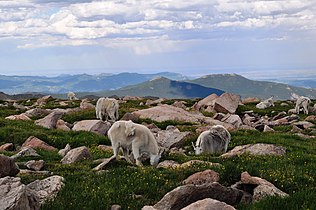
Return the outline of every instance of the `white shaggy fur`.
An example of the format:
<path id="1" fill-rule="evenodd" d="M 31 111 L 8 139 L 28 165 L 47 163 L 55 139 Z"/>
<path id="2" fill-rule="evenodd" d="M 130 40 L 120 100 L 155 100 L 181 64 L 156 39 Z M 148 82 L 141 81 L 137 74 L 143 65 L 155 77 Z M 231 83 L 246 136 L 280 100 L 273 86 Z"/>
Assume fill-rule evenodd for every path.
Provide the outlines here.
<path id="1" fill-rule="evenodd" d="M 119 117 L 118 111 L 119 109 L 119 104 L 117 100 L 113 98 L 107 98 L 101 97 L 103 98 L 99 98 L 96 104 L 96 116 L 98 119 L 108 121 L 109 119 L 113 121 L 116 121 Z"/>
<path id="2" fill-rule="evenodd" d="M 75 94 L 74 92 L 68 92 L 67 96 L 69 100 L 78 100 L 78 99 Z"/>
<path id="3" fill-rule="evenodd" d="M 131 121 L 116 121 L 111 127 L 108 132 L 108 136 L 111 141 L 112 146 L 114 155 L 118 160 L 118 154 L 120 146 L 123 151 L 125 157 L 128 162 L 132 163 L 129 157 L 129 153 L 131 150 L 136 161 L 136 165 L 142 166 L 141 157 L 141 153 L 148 153 L 150 156 L 150 165 L 157 165 L 161 156 L 157 142 L 151 131 L 145 126 L 140 124 L 134 123 Z"/>
<path id="4" fill-rule="evenodd" d="M 221 125 L 217 125 L 213 126 L 208 130 L 201 133 L 198 138 L 194 147 L 193 141 L 192 144 L 196 155 L 198 155 L 204 152 L 209 153 L 225 153 L 227 150 L 227 148 L 231 138 L 231 136 L 227 129 Z"/>
<path id="5" fill-rule="evenodd" d="M 299 114 L 300 110 L 300 108 L 303 108 L 304 115 L 305 114 L 309 115 L 308 114 L 308 109 L 309 105 L 311 102 L 311 100 L 307 97 L 301 96 L 297 99 L 295 109 L 297 114 Z"/>
<path id="6" fill-rule="evenodd" d="M 265 109 L 269 107 L 274 106 L 273 100 L 273 96 L 261 102 L 256 105 L 256 108 L 261 109 Z"/>

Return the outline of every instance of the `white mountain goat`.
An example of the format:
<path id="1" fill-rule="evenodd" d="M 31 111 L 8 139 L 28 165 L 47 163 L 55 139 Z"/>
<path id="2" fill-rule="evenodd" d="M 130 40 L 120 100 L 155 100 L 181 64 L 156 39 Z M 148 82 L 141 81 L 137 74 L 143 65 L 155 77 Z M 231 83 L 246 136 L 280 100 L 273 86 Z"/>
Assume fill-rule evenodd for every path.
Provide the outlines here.
<path id="1" fill-rule="evenodd" d="M 311 102 L 310 98 L 304 96 L 300 96 L 294 93 L 292 93 L 292 99 L 293 97 L 296 101 L 296 103 L 295 110 L 298 115 L 299 113 L 301 108 L 303 108 L 303 112 L 308 115 L 308 109 L 309 105 Z"/>
<path id="2" fill-rule="evenodd" d="M 107 98 L 101 97 L 103 98 L 99 98 L 96 104 L 96 116 L 98 119 L 108 121 L 110 118 L 112 121 L 116 121 L 119 117 L 118 111 L 119 109 L 119 104 L 117 100 L 113 98 Z"/>
<path id="3" fill-rule="evenodd" d="M 74 92 L 68 92 L 67 96 L 69 100 L 78 100 L 78 99 L 75 94 Z"/>
<path id="4" fill-rule="evenodd" d="M 114 155 L 118 160 L 118 154 L 120 146 L 123 151 L 125 157 L 128 162 L 133 163 L 129 158 L 129 153 L 131 150 L 136 161 L 136 165 L 142 166 L 141 157 L 142 153 L 147 153 L 150 157 L 150 164 L 154 166 L 157 165 L 161 156 L 161 151 L 160 151 L 156 140 L 151 131 L 145 126 L 140 124 L 134 123 L 131 121 L 116 121 L 111 127 L 108 132 L 108 136 L 111 141 L 112 146 Z"/>
<path id="5" fill-rule="evenodd" d="M 261 109 L 265 109 L 269 107 L 274 106 L 273 97 L 273 96 L 261 102 L 256 105 L 256 108 Z"/>
<path id="6" fill-rule="evenodd" d="M 227 150 L 227 148 L 231 138 L 231 136 L 227 129 L 221 125 L 217 125 L 213 126 L 208 130 L 201 133 L 198 138 L 196 142 L 195 147 L 192 141 L 192 145 L 195 151 L 195 154 L 198 155 L 204 152 L 209 153 L 225 153 Z"/>

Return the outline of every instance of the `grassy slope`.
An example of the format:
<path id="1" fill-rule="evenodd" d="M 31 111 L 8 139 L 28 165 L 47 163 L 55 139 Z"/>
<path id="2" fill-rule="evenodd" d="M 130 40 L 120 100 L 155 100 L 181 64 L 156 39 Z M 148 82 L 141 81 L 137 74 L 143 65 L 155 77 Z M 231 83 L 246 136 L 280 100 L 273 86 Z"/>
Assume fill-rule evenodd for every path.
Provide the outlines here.
<path id="1" fill-rule="evenodd" d="M 60 165 L 60 158 L 56 152 L 38 151 L 42 157 L 18 159 L 22 162 L 31 159 L 42 159 L 46 161 L 46 169 L 64 177 L 66 181 L 65 186 L 59 193 L 55 200 L 44 205 L 41 209 L 108 209 L 113 204 L 120 204 L 123 209 L 140 209 L 145 205 L 152 205 L 161 199 L 164 194 L 178 186 L 187 176 L 210 167 L 199 165 L 183 170 L 161 169 L 152 168 L 147 162 L 145 168 L 139 168 L 129 165 L 123 161 L 116 162 L 102 174 L 97 174 L 91 170 L 97 164 L 89 161 L 68 165 Z M 286 147 L 288 153 L 283 157 L 266 156 L 256 157 L 247 155 L 226 159 L 222 159 L 216 156 L 209 155 L 195 156 L 190 153 L 186 156 L 174 155 L 162 158 L 174 160 L 182 163 L 192 159 L 197 159 L 220 163 L 224 166 L 211 169 L 220 173 L 221 178 L 220 183 L 227 187 L 239 180 L 241 172 L 248 171 L 251 175 L 261 177 L 269 181 L 282 190 L 290 194 L 290 198 L 270 198 L 251 205 L 238 206 L 238 209 L 316 209 L 314 199 L 316 195 L 316 163 L 316 144 L 315 139 L 303 139 L 288 132 L 289 127 L 279 127 L 277 133 L 262 133 L 255 131 L 238 131 L 232 133 L 232 141 L 229 146 L 229 150 L 238 145 L 253 143 L 271 143 Z M 5 116 L 16 113 L 13 108 L 2 108 L 0 112 L 0 144 L 7 142 L 12 142 L 16 145 L 21 145 L 29 135 L 34 135 L 61 150 L 68 142 L 73 147 L 84 145 L 88 147 L 94 159 L 109 157 L 113 154 L 97 149 L 98 144 L 110 144 L 108 139 L 89 132 L 68 132 L 45 129 L 28 122 L 19 122 L 4 120 Z M 83 118 L 94 118 L 94 112 L 69 114 L 63 118 L 69 121 L 75 121 Z M 138 106 L 139 101 L 131 101 L 126 104 L 121 104 L 120 115 L 135 108 L 146 108 Z M 22 182 L 27 183 L 44 177 L 22 176 Z M 192 126 L 179 122 L 181 129 L 192 130 Z M 194 134 L 191 138 L 186 141 L 186 146 L 190 145 L 191 140 L 195 140 L 198 135 Z M 243 110 L 252 109 L 254 105 L 250 105 L 246 107 L 240 107 L 239 113 Z M 3 153 L 11 156 L 10 152 Z M 283 109 L 277 105 L 276 109 Z M 157 125 L 165 126 L 163 123 Z"/>

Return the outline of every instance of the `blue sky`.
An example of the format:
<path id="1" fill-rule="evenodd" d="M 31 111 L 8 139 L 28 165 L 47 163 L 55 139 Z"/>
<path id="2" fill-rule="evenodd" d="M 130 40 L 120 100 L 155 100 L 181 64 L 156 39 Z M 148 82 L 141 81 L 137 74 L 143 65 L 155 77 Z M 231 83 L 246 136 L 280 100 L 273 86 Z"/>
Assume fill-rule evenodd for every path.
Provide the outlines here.
<path id="1" fill-rule="evenodd" d="M 253 78 L 277 77 L 287 75 L 316 76 L 316 0 L 266 0 L 262 1 L 254 0 L 110 0 L 103 1 L 73 0 L 0 0 L 0 74 L 11 75 L 49 75 L 85 73 L 91 74 L 127 72 L 151 73 L 163 71 L 179 72 L 188 75 L 200 75 L 216 73 L 238 73 Z"/>

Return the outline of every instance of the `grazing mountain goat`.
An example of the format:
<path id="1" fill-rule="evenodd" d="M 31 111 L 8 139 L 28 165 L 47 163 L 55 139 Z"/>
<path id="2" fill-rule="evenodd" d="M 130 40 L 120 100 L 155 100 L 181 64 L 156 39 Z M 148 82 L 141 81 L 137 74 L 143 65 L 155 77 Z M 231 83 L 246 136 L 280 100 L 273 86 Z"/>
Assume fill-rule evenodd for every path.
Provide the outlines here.
<path id="1" fill-rule="evenodd" d="M 119 104 L 117 100 L 113 98 L 107 98 L 101 97 L 103 98 L 99 98 L 96 104 L 96 117 L 101 120 L 104 121 L 108 121 L 109 119 L 109 117 L 112 121 L 116 121 L 119 117 L 118 111 L 119 109 Z"/>
<path id="2" fill-rule="evenodd" d="M 261 102 L 256 105 L 256 108 L 261 109 L 265 109 L 269 107 L 274 106 L 273 100 L 273 96 Z"/>
<path id="3" fill-rule="evenodd" d="M 192 141 L 192 145 L 195 151 L 195 154 L 198 155 L 204 152 L 209 153 L 225 153 L 227 150 L 228 145 L 230 141 L 231 137 L 230 133 L 221 125 L 217 125 L 213 126 L 208 130 L 201 133 L 198 138 L 196 142 L 195 147 Z"/>
<path id="4" fill-rule="evenodd" d="M 112 146 L 114 155 L 118 160 L 118 154 L 120 146 L 123 151 L 125 157 L 128 162 L 133 163 L 129 158 L 129 153 L 131 150 L 136 161 L 136 165 L 142 166 L 141 157 L 141 153 L 148 153 L 150 156 L 150 164 L 154 166 L 157 165 L 161 156 L 157 142 L 151 131 L 147 127 L 143 125 L 134 123 L 131 121 L 116 121 L 111 127 L 108 132 L 108 136 L 111 141 Z"/>
<path id="5" fill-rule="evenodd" d="M 305 114 L 309 115 L 308 114 L 308 107 L 311 102 L 310 98 L 302 96 L 299 96 L 296 101 L 296 103 L 295 110 L 298 115 L 300 111 L 300 108 L 303 108 L 304 115 Z"/>
<path id="6" fill-rule="evenodd" d="M 78 99 L 75 94 L 74 92 L 68 92 L 67 96 L 69 100 L 78 100 Z"/>

